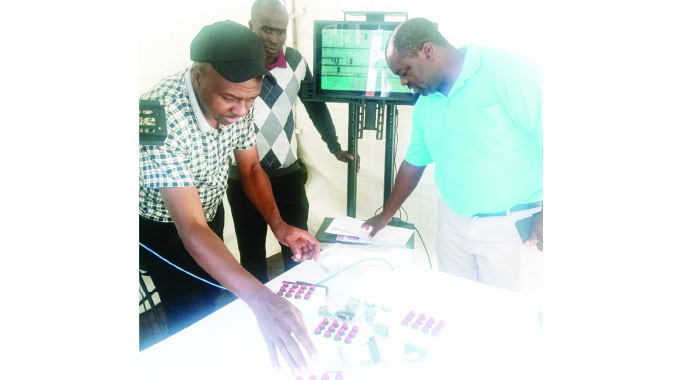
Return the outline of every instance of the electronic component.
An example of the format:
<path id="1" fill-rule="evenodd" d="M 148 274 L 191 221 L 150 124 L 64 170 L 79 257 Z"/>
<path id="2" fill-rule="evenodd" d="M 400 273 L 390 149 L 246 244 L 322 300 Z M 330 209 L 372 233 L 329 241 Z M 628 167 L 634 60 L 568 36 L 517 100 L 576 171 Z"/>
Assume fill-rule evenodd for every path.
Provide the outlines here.
<path id="1" fill-rule="evenodd" d="M 354 298 L 350 298 L 348 302 L 347 301 L 346 310 L 347 310 L 351 312 L 356 312 L 356 311 L 360 305 L 360 301 L 358 299 Z"/>
<path id="2" fill-rule="evenodd" d="M 167 130 L 165 110 L 158 100 L 139 100 L 139 141 L 140 145 L 154 145 L 158 146 L 163 145 L 167 135 Z"/>

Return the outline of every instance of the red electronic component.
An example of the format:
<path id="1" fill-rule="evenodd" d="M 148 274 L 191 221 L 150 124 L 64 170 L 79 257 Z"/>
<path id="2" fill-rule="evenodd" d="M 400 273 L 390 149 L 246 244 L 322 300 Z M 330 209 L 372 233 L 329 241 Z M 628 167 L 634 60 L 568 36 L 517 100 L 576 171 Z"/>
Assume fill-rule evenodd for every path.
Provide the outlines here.
<path id="1" fill-rule="evenodd" d="M 342 380 L 344 379 L 343 374 L 342 372 L 337 372 L 335 378 L 335 380 Z"/>
<path id="2" fill-rule="evenodd" d="M 314 331 L 315 336 L 316 335 L 320 335 L 321 334 L 321 330 L 318 326 Z"/>
<path id="3" fill-rule="evenodd" d="M 321 380 L 329 380 L 329 376 L 328 373 L 323 373 L 322 378 L 321 376 Z"/>

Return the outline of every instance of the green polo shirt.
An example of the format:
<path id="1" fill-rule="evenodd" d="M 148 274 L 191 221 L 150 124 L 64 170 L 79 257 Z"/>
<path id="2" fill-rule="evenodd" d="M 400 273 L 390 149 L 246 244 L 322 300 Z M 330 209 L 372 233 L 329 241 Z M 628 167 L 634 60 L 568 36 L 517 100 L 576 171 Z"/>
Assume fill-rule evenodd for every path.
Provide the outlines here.
<path id="1" fill-rule="evenodd" d="M 469 216 L 478 213 L 498 212 L 519 204 L 543 200 L 542 187 L 542 82 L 540 70 L 535 64 L 524 58 L 502 50 L 469 45 L 467 49 L 461 73 L 448 94 L 434 92 L 426 96 L 420 96 L 413 111 L 411 139 L 405 158 L 411 165 L 420 166 L 435 162 L 435 182 L 444 200 L 458 214 Z"/>

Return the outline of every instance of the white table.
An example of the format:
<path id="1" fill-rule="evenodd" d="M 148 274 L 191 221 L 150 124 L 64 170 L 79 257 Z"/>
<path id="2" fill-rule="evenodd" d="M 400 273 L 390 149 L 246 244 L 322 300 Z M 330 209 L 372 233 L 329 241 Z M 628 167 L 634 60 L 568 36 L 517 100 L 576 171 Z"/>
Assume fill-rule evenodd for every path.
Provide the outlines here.
<path id="1" fill-rule="evenodd" d="M 274 290 L 279 288 L 283 280 L 316 283 L 328 277 L 340 269 L 363 258 L 374 257 L 386 259 L 395 267 L 393 272 L 387 264 L 377 260 L 366 261 L 338 275 L 325 283 L 330 289 L 328 297 L 310 301 L 294 300 L 304 314 L 305 323 L 320 355 L 316 362 L 310 362 L 310 371 L 305 380 L 313 373 L 320 380 L 322 372 L 343 369 L 344 379 L 524 379 L 537 377 L 539 365 L 540 334 L 537 303 L 531 298 L 413 265 L 413 261 L 423 261 L 415 250 L 353 247 L 335 245 L 323 252 L 319 262 L 305 262 L 269 282 L 267 286 Z M 253 314 L 244 302 L 237 300 L 182 331 L 140 352 L 141 379 L 296 379 L 281 357 L 282 372 L 274 372 Z M 349 324 L 359 326 L 359 334 L 351 345 L 314 335 L 313 331 L 322 319 L 318 314 L 318 306 L 323 302 L 332 310 L 342 309 L 351 296 L 362 301 L 356 317 Z M 439 336 L 434 337 L 401 325 L 402 319 L 411 310 L 446 322 Z M 371 303 L 377 311 L 376 318 L 390 327 L 387 339 L 373 332 L 363 315 Z M 418 355 L 403 355 L 405 342 L 429 349 L 424 360 L 407 363 Z M 371 362 L 366 342 L 371 335 L 375 337 L 383 361 L 377 364 Z"/>

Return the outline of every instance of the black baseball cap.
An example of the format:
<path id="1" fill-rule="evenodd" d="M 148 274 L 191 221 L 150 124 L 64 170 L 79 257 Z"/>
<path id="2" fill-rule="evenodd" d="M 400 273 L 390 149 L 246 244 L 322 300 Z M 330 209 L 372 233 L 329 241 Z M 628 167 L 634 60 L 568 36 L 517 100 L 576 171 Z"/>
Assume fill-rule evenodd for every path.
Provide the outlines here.
<path id="1" fill-rule="evenodd" d="M 231 82 L 240 83 L 264 75 L 270 77 L 275 83 L 275 79 L 264 65 L 265 59 L 265 52 L 261 40 L 248 28 L 235 22 L 226 20 L 217 22 L 203 27 L 193 40 L 190 47 L 190 57 L 192 61 L 210 63 L 215 70 L 225 79 Z"/>

